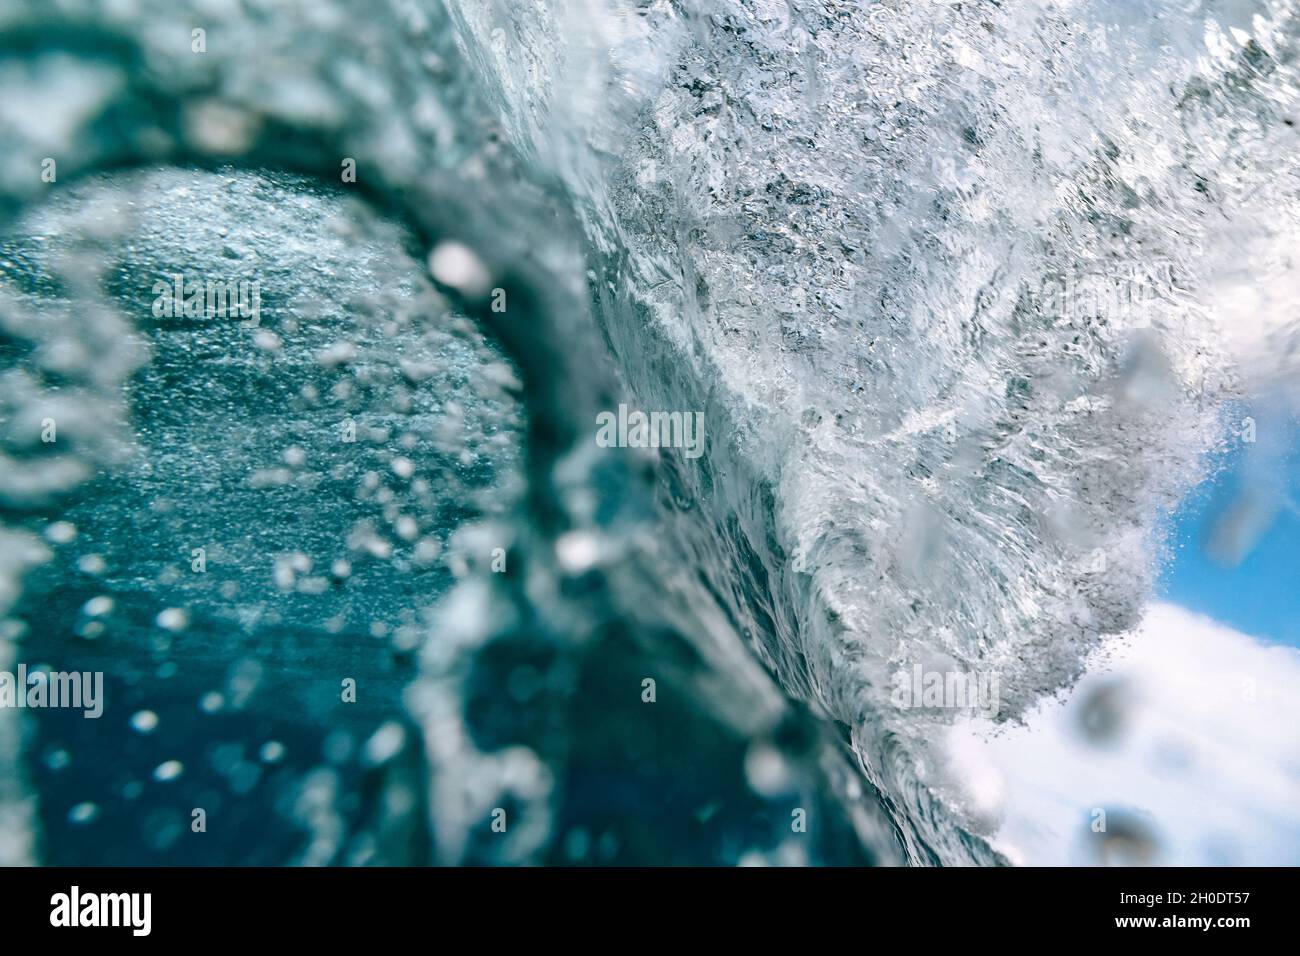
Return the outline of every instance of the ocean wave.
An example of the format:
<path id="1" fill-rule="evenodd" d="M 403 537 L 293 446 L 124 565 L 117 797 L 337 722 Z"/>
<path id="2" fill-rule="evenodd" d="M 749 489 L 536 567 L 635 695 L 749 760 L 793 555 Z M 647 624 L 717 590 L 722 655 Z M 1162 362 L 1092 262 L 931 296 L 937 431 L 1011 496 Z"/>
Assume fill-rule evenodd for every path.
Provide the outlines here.
<path id="1" fill-rule="evenodd" d="M 201 58 L 145 20 L 191 35 L 185 5 L 144 3 L 134 12 L 71 2 L 56 20 L 39 5 L 13 4 L 0 81 L 42 89 L 57 76 L 87 95 L 61 98 L 54 123 L 24 107 L 5 119 L 16 166 L 61 155 L 60 181 L 120 167 L 175 165 L 192 191 L 212 174 L 337 182 L 351 159 L 359 202 L 394 222 L 404 254 L 384 263 L 336 338 L 344 351 L 384 324 L 382 293 L 413 271 L 492 335 L 492 347 L 463 332 L 465 379 L 445 384 L 475 427 L 443 436 L 432 454 L 521 460 L 518 488 L 438 529 L 454 583 L 424 589 L 401 564 L 375 587 L 408 610 L 419 666 L 402 699 L 416 746 L 377 744 L 369 771 L 404 819 L 344 824 L 306 789 L 318 860 L 335 860 L 339 827 L 356 826 L 382 861 L 412 859 L 389 838 L 428 808 L 427 862 L 1000 863 L 987 841 L 998 821 L 982 818 L 939 744 L 959 707 L 918 706 L 901 674 L 996 675 L 996 700 L 981 700 L 990 731 L 1078 679 L 1093 648 L 1136 624 L 1157 567 L 1158 517 L 1200 476 L 1204 454 L 1225 435 L 1224 402 L 1263 382 L 1285 388 L 1295 367 L 1287 243 L 1294 232 L 1295 5 L 1034 4 L 642 3 L 379 3 L 346 39 L 349 3 L 274 12 L 274 30 L 237 12 L 203 15 L 214 41 Z M 4 599 L 18 605 L 28 567 L 50 560 L 33 532 L 100 470 L 121 467 L 111 428 L 90 425 L 54 489 L 49 455 L 20 435 L 5 452 L 51 500 L 8 500 Z M 78 290 L 102 316 L 90 329 L 15 319 L 5 333 L 48 355 L 56 332 L 73 343 L 104 335 L 109 351 L 63 350 L 60 373 L 103 392 L 108 425 L 133 428 L 119 391 L 142 362 L 134 312 L 100 292 Z M 705 453 L 601 446 L 597 422 L 621 406 L 703 417 Z M 30 235 L 46 186 L 15 174 L 1 184 L 10 226 Z M 262 232 L 268 259 L 295 227 L 248 208 L 238 226 Z M 312 628 L 338 610 L 304 597 L 287 623 Z M 396 367 L 409 346 L 391 336 L 375 347 Z M 17 762 L 14 724 L 3 723 L 0 759 Z M 12 351 L 13 373 L 31 384 L 31 354 Z M 0 801 L 17 814 L 34 791 L 24 784 Z M 1240 334 L 1242 310 L 1262 314 L 1263 334 Z M 386 502 L 409 515 L 416 494 L 403 485 Z M 473 494 L 450 479 L 440 493 L 459 506 Z M 122 196 L 144 192 L 146 180 L 115 180 Z M 489 396 L 467 385 L 493 366 Z M 498 812 L 513 822 L 501 840 L 489 829 Z M 1264 289 L 1245 307 L 1239 289 Z"/>
<path id="2" fill-rule="evenodd" d="M 1000 675 L 999 720 L 1017 720 L 1034 701 L 1074 683 L 1092 646 L 1135 625 L 1157 569 L 1157 520 L 1199 476 L 1203 455 L 1224 433 L 1220 402 L 1240 393 L 1243 362 L 1228 346 L 1218 272 L 1235 272 L 1260 259 L 1221 237 L 1248 232 L 1276 255 L 1289 246 L 1287 225 L 1260 226 L 1258 193 L 1269 190 L 1291 224 L 1295 202 L 1275 193 L 1289 154 L 1295 23 L 1288 4 L 1260 5 L 1246 32 L 1244 10 L 1204 7 L 1191 16 L 1171 5 L 1064 4 L 1006 11 L 992 5 L 735 3 L 573 10 L 573 4 L 511 15 L 506 29 L 490 4 L 462 17 L 480 62 L 489 64 L 502 120 L 556 169 L 576 201 L 597 270 L 598 318 L 632 391 L 650 405 L 703 409 L 713 431 L 708 468 L 682 469 L 706 530 L 708 559 L 748 585 L 724 597 L 747 640 L 788 691 L 846 726 L 865 776 L 885 794 L 913 862 L 987 861 L 971 835 L 990 825 L 971 813 L 936 741 L 943 718 L 892 705 L 887 694 L 900 667 Z M 1284 287 L 1264 313 L 1287 327 Z M 1294 363 L 1294 347 L 1275 351 L 1282 367 Z"/>

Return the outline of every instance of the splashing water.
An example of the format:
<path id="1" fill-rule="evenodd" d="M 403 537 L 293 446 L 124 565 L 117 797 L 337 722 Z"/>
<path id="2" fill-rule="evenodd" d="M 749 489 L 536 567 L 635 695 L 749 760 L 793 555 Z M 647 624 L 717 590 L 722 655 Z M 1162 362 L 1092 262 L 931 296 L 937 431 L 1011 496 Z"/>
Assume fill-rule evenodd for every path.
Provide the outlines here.
<path id="1" fill-rule="evenodd" d="M 349 635 L 380 621 L 383 652 L 418 662 L 370 685 L 390 704 L 355 718 L 356 757 L 301 766 L 289 783 L 309 862 L 997 862 L 984 839 L 994 831 L 938 745 L 951 714 L 898 701 L 898 672 L 997 675 L 992 720 L 1007 722 L 1078 678 L 1090 650 L 1134 625 L 1156 574 L 1155 521 L 1199 476 L 1204 453 L 1224 435 L 1223 403 L 1247 392 L 1294 388 L 1296 24 L 1294 3 L 933 3 L 394 3 L 353 16 L 343 2 L 275 10 L 266 23 L 170 3 L 7 7 L 0 85 L 34 94 L 8 99 L 0 128 L 14 161 L 0 182 L 8 215 L 4 281 L 5 520 L 0 611 L 29 622 L 38 596 L 78 594 L 67 555 L 39 535 L 54 518 L 115 541 L 143 514 L 207 488 L 206 505 L 180 505 L 183 526 L 248 530 L 222 546 L 234 583 L 262 580 L 259 598 L 201 597 L 138 550 L 111 562 L 107 587 L 142 619 L 181 605 L 241 620 L 251 646 L 234 646 L 215 625 L 187 646 L 131 625 L 105 652 L 105 671 L 133 639 L 192 678 L 206 655 L 251 684 L 306 698 L 347 675 Z M 156 327 L 147 318 L 154 273 L 234 274 L 248 261 L 269 299 L 262 324 Z M 596 417 L 625 403 L 704 416 L 705 455 L 600 446 Z M 27 821 L 6 859 L 34 856 L 46 788 L 6 774 L 0 812 Z M 326 435 L 345 411 L 377 430 L 368 465 Z M 377 562 L 364 583 L 311 584 L 333 560 Z M 2 769 L 22 762 L 18 719 L 0 712 Z M 35 438 L 44 417 L 68 422 L 76 441 L 52 451 Z M 163 519 L 139 531 L 157 550 L 195 537 Z M 345 792 L 368 781 L 388 798 L 350 816 Z M 206 415 L 199 381 L 224 392 L 221 416 Z M 57 190 L 30 171 L 58 156 Z M 320 652 L 267 657 L 267 640 Z M 362 482 L 356 495 L 323 496 L 330 482 Z M 789 821 L 800 810 L 817 822 L 803 841 Z M 207 23 L 205 52 L 193 52 L 191 22 Z M 488 827 L 497 810 L 512 822 L 501 840 Z"/>

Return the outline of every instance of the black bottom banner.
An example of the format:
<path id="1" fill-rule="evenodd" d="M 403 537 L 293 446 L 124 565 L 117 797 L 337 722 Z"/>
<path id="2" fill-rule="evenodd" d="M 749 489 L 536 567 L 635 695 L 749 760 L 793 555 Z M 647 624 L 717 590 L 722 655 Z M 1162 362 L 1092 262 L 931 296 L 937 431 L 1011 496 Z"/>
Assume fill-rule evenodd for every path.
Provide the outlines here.
<path id="1" fill-rule="evenodd" d="M 374 942 L 394 934 L 435 932 L 434 946 L 452 926 L 466 934 L 487 929 L 486 943 L 514 930 L 541 944 L 596 942 L 676 930 L 702 936 L 710 929 L 728 937 L 808 932 L 809 924 L 849 928 L 864 921 L 928 943 L 1004 939 L 1031 932 L 1045 944 L 1102 938 L 1182 944 L 1194 938 L 1225 943 L 1293 935 L 1296 921 L 1293 869 L 1001 870 L 868 870 L 572 869 L 550 870 L 429 869 L 282 870 L 264 869 L 97 869 L 0 870 L 0 910 L 8 939 L 77 933 L 79 941 L 153 939 L 174 942 Z"/>

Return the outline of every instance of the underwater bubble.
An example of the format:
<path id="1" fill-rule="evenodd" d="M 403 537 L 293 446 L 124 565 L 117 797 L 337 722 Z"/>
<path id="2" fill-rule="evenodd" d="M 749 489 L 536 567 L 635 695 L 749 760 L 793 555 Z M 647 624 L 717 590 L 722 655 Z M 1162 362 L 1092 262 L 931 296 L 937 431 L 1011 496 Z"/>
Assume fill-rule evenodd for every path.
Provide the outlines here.
<path id="1" fill-rule="evenodd" d="M 167 631 L 178 632 L 185 630 L 189 624 L 189 615 L 183 608 L 166 608 L 156 616 L 157 625 Z"/>
<path id="2" fill-rule="evenodd" d="M 595 565 L 600 553 L 600 542 L 596 535 L 585 531 L 572 531 L 564 533 L 556 542 L 556 555 L 561 566 L 571 574 L 581 573 Z"/>
<path id="3" fill-rule="evenodd" d="M 755 792 L 768 797 L 775 796 L 787 791 L 792 783 L 791 769 L 785 757 L 775 747 L 763 742 L 755 742 L 750 745 L 746 754 L 745 763 L 746 777 L 750 786 Z"/>
<path id="4" fill-rule="evenodd" d="M 399 753 L 405 742 L 406 734 L 402 726 L 395 722 L 388 722 L 366 741 L 364 752 L 364 760 L 370 766 L 377 766 L 390 760 Z"/>
<path id="5" fill-rule="evenodd" d="M 44 533 L 47 540 L 56 544 L 65 544 L 75 540 L 77 533 L 77 527 L 69 521 L 59 521 L 51 524 L 46 528 Z"/>
<path id="6" fill-rule="evenodd" d="M 490 273 L 475 253 L 463 244 L 451 240 L 437 245 L 429 255 L 429 269 L 432 276 L 439 282 L 454 289 L 471 298 L 482 297 L 488 290 L 491 283 Z"/>
<path id="7" fill-rule="evenodd" d="M 69 822 L 78 825 L 90 823 L 99 815 L 99 809 L 96 804 L 89 802 L 83 802 L 74 806 L 69 810 L 68 817 Z"/>
<path id="8" fill-rule="evenodd" d="M 47 767 L 53 771 L 57 771 L 67 768 L 71 763 L 71 756 L 68 751 L 60 748 L 49 751 L 45 756 L 44 761 Z"/>
<path id="9" fill-rule="evenodd" d="M 178 760 L 169 760 L 156 767 L 153 772 L 153 778 L 158 781 L 163 782 L 171 781 L 178 778 L 182 775 L 184 768 L 182 762 Z"/>
<path id="10" fill-rule="evenodd" d="M 105 595 L 101 595 L 93 598 L 88 601 L 83 605 L 82 612 L 89 617 L 99 617 L 107 615 L 111 613 L 115 605 L 113 598 Z"/>

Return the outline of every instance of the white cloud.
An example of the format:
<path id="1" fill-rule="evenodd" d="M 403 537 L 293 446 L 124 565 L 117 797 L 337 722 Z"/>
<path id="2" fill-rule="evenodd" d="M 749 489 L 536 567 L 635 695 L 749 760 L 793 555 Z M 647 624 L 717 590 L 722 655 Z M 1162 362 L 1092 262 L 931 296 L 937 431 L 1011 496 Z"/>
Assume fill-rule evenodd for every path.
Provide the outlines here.
<path id="1" fill-rule="evenodd" d="M 1139 860 L 1145 846 L 1149 863 L 1177 865 L 1300 865 L 1300 650 L 1271 645 L 1176 606 L 1155 603 L 1135 633 L 1091 661 L 1087 675 L 1065 701 L 1047 702 L 1022 726 L 989 737 L 987 723 L 969 722 L 954 729 L 950 737 L 951 773 L 963 779 L 979 817 L 1002 820 L 992 839 L 995 846 L 1015 862 L 1043 865 L 1080 865 Z M 1091 827 L 1097 807 L 1106 810 L 1107 832 L 1095 833 Z"/>

